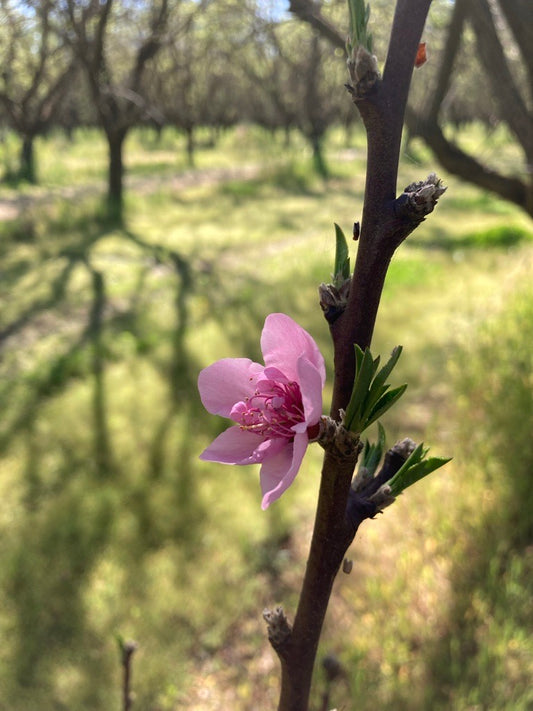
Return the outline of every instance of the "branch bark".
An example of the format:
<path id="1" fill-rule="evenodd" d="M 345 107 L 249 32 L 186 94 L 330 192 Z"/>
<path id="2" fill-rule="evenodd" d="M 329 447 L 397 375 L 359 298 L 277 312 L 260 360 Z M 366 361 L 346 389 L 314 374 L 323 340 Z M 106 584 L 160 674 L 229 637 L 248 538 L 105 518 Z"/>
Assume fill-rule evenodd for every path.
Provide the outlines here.
<path id="1" fill-rule="evenodd" d="M 370 344 L 387 269 L 396 248 L 424 217 L 406 208 L 408 198 L 396 200 L 396 186 L 403 118 L 417 49 L 431 0 L 398 0 L 396 8 L 383 80 L 378 80 L 372 90 L 361 96 L 354 86 L 352 95 L 365 124 L 368 138 L 368 164 L 361 232 L 356 262 L 346 309 L 330 326 L 334 347 L 335 375 L 331 415 L 334 420 L 340 420 L 340 409 L 347 407 L 354 381 L 354 343 L 364 348 Z M 282 679 L 279 711 L 307 711 L 312 673 L 322 627 L 335 577 L 361 522 L 377 511 L 363 497 L 351 502 L 350 516 L 346 515 L 352 479 L 360 447 L 359 441 L 348 438 L 344 449 L 339 450 L 338 443 L 326 448 L 313 534 L 307 566 L 293 628 L 275 648 L 281 661 Z M 307 4 L 306 20 L 315 26 L 321 25 L 321 19 L 314 6 Z M 303 3 L 292 0 L 291 9 L 303 17 Z"/>

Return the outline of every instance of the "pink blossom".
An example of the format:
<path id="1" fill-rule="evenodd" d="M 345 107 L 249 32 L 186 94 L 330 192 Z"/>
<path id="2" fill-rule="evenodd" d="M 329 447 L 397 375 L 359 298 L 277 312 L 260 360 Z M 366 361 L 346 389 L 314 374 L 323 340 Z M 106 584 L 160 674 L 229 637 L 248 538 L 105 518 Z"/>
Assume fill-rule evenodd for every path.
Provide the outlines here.
<path id="1" fill-rule="evenodd" d="M 239 465 L 261 463 L 260 480 L 263 496 L 261 508 L 265 509 L 291 485 L 301 465 L 309 440 L 316 436 L 322 412 L 322 391 L 325 381 L 325 367 L 323 358 L 315 342 L 309 334 L 289 317 L 279 312 L 266 317 L 261 337 L 261 347 L 265 364 L 261 365 L 246 358 L 229 358 L 220 360 L 201 371 L 197 382 L 203 405 L 211 413 L 232 419 L 236 424 L 219 435 L 199 457 L 204 460 Z"/>

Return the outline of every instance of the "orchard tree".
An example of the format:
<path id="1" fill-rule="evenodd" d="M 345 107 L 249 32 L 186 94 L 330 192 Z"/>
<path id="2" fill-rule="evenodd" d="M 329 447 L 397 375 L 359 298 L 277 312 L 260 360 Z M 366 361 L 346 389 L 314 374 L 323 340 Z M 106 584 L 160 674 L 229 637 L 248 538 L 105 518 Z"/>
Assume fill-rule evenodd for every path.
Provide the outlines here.
<path id="1" fill-rule="evenodd" d="M 109 158 L 108 185 L 108 204 L 112 213 L 120 218 L 122 214 L 124 169 L 123 148 L 128 131 L 143 118 L 157 115 L 143 91 L 143 76 L 165 39 L 169 10 L 169 0 L 149 0 L 145 3 L 133 3 L 126 0 L 59 0 L 58 21 L 64 29 L 64 33 L 84 72 L 99 121 L 107 139 Z"/>
<path id="2" fill-rule="evenodd" d="M 35 138 L 46 131 L 54 121 L 76 72 L 75 62 L 69 47 L 55 30 L 52 22 L 53 0 L 27 0 L 17 2 L 13 0 L 1 0 L 0 5 L 3 21 L 0 26 L 0 101 L 9 125 L 22 139 L 18 176 L 32 182 L 36 182 L 36 171 L 34 149 Z"/>
<path id="3" fill-rule="evenodd" d="M 338 90 L 343 84 L 342 65 L 329 43 L 323 40 L 318 33 L 296 23 L 292 20 L 276 23 L 260 20 L 256 24 L 252 61 L 247 64 L 245 70 L 251 84 L 249 93 L 256 98 L 251 116 L 255 122 L 272 127 L 282 126 L 287 130 L 295 126 L 306 139 L 312 151 L 314 167 L 318 174 L 326 177 L 328 172 L 323 153 L 323 142 L 328 129 L 336 123 L 345 123 L 346 109 L 341 100 L 343 94 Z"/>
<path id="4" fill-rule="evenodd" d="M 227 2 L 221 3 L 183 3 L 171 19 L 168 31 L 168 40 L 145 77 L 146 91 L 154 106 L 158 107 L 166 122 L 182 130 L 186 137 L 186 149 L 189 166 L 194 166 L 195 132 L 201 125 L 226 126 L 234 124 L 239 119 L 239 107 L 243 99 L 240 82 L 236 79 L 237 65 L 234 56 L 235 30 L 231 32 L 231 27 L 235 28 L 242 9 Z M 229 32 L 224 33 L 224 26 L 231 17 Z"/>

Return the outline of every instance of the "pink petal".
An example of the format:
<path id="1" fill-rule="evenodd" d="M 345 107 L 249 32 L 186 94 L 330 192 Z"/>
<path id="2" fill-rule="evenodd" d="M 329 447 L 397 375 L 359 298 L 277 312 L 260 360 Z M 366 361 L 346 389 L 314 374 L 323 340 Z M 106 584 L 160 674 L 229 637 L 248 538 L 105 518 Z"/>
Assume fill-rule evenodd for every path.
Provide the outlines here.
<path id="1" fill-rule="evenodd" d="M 200 459 L 207 461 L 213 461 L 226 464 L 245 465 L 261 463 L 267 458 L 275 456 L 286 446 L 287 440 L 279 438 L 273 439 L 266 439 L 261 436 L 242 429 L 238 426 L 232 426 L 222 433 L 200 454 Z"/>
<path id="2" fill-rule="evenodd" d="M 275 313 L 267 316 L 261 338 L 261 346 L 265 362 L 265 366 L 277 368 L 291 380 L 298 382 L 298 359 L 304 355 L 316 368 L 320 374 L 323 384 L 325 380 L 325 369 L 324 360 L 313 338 L 301 327 L 288 316 L 281 313 Z"/>
<path id="3" fill-rule="evenodd" d="M 257 377 L 263 373 L 264 367 L 246 358 L 228 358 L 217 361 L 200 372 L 198 378 L 198 387 L 203 405 L 211 413 L 229 418 L 233 406 L 238 402 L 253 394 L 256 386 Z"/>
<path id="4" fill-rule="evenodd" d="M 241 465 L 257 463 L 263 461 L 263 456 L 261 448 L 265 443 L 265 439 L 258 435 L 242 429 L 238 426 L 233 426 L 221 433 L 200 455 L 200 459 L 207 461 L 212 461 L 227 464 L 237 464 Z"/>
<path id="5" fill-rule="evenodd" d="M 286 490 L 293 482 L 301 465 L 308 443 L 307 433 L 296 435 L 293 442 L 287 442 L 286 446 L 276 455 L 268 458 L 263 462 L 260 473 L 260 481 L 263 494 L 262 509 L 264 510 Z"/>
<path id="6" fill-rule="evenodd" d="M 322 414 L 322 393 L 323 385 L 322 376 L 316 366 L 304 357 L 300 357 L 297 362 L 298 376 L 304 409 L 305 419 L 306 426 L 317 424 Z"/>

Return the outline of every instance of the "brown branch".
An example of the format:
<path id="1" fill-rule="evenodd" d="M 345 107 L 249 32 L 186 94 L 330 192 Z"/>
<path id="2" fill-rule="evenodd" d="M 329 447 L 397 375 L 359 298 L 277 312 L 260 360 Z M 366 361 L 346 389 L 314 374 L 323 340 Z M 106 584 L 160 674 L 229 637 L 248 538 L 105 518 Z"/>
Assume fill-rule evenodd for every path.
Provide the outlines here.
<path id="1" fill-rule="evenodd" d="M 395 214 L 395 198 L 402 128 L 406 103 L 417 49 L 431 0 L 398 0 L 383 80 L 376 85 L 376 90 L 366 98 L 355 100 L 366 128 L 368 144 L 367 155 L 367 172 L 361 232 L 350 294 L 345 312 L 331 327 L 334 345 L 335 377 L 331 416 L 338 419 L 339 409 L 346 407 L 351 393 L 355 368 L 353 344 L 357 344 L 363 349 L 370 345 L 387 269 L 396 248 L 412 229 Z"/>
<path id="2" fill-rule="evenodd" d="M 466 17 L 466 0 L 456 0 L 453 7 L 452 16 L 448 27 L 447 34 L 442 57 L 438 71 L 436 87 L 431 98 L 428 114 L 428 120 L 437 123 L 442 104 L 447 94 L 455 59 L 461 45 L 463 27 Z"/>
<path id="3" fill-rule="evenodd" d="M 533 85 L 533 53 L 531 49 L 533 46 L 533 3 L 529 0 L 500 0 L 499 4 L 520 51 L 522 60 L 527 68 L 529 76 L 530 85 Z"/>
<path id="4" fill-rule="evenodd" d="M 321 14 L 318 6 L 310 0 L 290 0 L 290 4 L 289 9 L 293 14 L 309 24 L 334 45 L 343 49 L 345 48 L 346 37 L 343 37 L 341 33 Z"/>
<path id="5" fill-rule="evenodd" d="M 351 93 L 364 121 L 368 138 L 368 165 L 360 242 L 346 310 L 330 325 L 334 346 L 335 376 L 331 416 L 336 421 L 349 401 L 354 378 L 354 343 L 364 348 L 370 344 L 387 268 L 396 248 L 424 217 L 415 207 L 416 201 L 407 194 L 402 201 L 395 198 L 401 136 L 405 108 L 416 52 L 431 0 L 398 0 L 383 79 L 374 78 L 372 86 L 362 93 L 357 86 L 351 87 Z M 284 638 L 282 648 L 277 647 L 282 669 L 282 680 L 279 711 L 307 711 L 312 673 L 322 626 L 335 577 L 360 523 L 376 512 L 376 506 L 360 498 L 351 509 L 349 519 L 346 514 L 352 479 L 360 447 L 359 441 L 339 426 L 334 442 L 326 447 L 312 541 L 300 598 L 292 632 Z M 303 0 L 292 0 L 291 8 L 307 21 L 317 27 L 317 8 Z M 419 192 L 419 184 L 411 186 L 411 196 Z M 353 76 L 357 76 L 357 61 L 355 60 Z M 344 440 L 339 443 L 339 437 L 343 432 Z"/>

